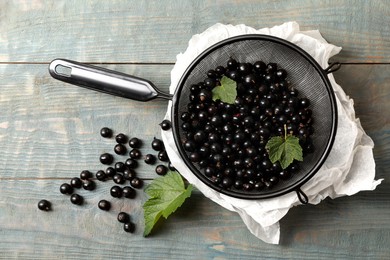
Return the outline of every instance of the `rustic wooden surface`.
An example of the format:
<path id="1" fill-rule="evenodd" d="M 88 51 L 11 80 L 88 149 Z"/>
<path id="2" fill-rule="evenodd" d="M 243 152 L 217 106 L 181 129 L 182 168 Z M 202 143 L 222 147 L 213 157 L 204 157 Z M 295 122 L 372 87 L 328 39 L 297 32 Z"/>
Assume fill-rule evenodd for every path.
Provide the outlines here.
<path id="1" fill-rule="evenodd" d="M 390 259 L 390 188 L 388 180 L 390 176 L 390 125 L 389 118 L 390 104 L 390 3 L 386 1 L 354 1 L 350 0 L 306 1 L 258 1 L 252 0 L 228 1 L 94 1 L 60 0 L 56 1 L 0 1 L 0 170 L 0 259 L 115 259 L 262 259 Z M 374 155 L 376 162 L 377 177 L 386 179 L 376 190 L 334 200 L 327 199 L 316 206 L 309 205 L 293 208 L 281 222 L 281 245 L 269 245 L 256 238 L 248 231 L 238 215 L 221 208 L 197 192 L 173 215 L 158 226 L 152 236 L 143 238 L 143 216 L 141 206 L 145 196 L 140 190 L 135 200 L 113 200 L 113 210 L 104 213 L 96 207 L 98 200 L 109 197 L 109 183 L 99 183 L 94 192 L 80 191 L 87 201 L 81 208 L 71 205 L 68 197 L 58 193 L 59 185 L 86 169 L 94 172 L 102 168 L 97 157 L 103 152 L 112 149 L 114 140 L 103 140 L 99 135 L 100 127 L 111 126 L 116 133 L 122 132 L 143 138 L 146 143 L 142 149 L 143 153 L 152 152 L 147 143 L 160 134 L 158 124 L 164 116 L 168 102 L 161 100 L 145 103 L 131 101 L 95 92 L 56 81 L 49 76 L 47 66 L 52 59 L 60 57 L 91 63 L 149 79 L 163 90 L 167 90 L 170 80 L 170 73 L 178 53 L 184 51 L 191 36 L 218 22 L 237 24 L 243 23 L 256 28 L 276 25 L 293 20 L 297 21 L 303 30 L 319 29 L 326 40 L 344 48 L 334 59 L 344 64 L 335 75 L 336 80 L 355 102 L 356 115 L 360 118 L 364 128 L 375 142 Z M 128 211 L 137 225 L 135 234 L 125 234 L 115 216 L 121 210 Z M 45 213 L 37 209 L 37 201 L 47 197 L 53 204 L 53 211 Z M 142 166 L 137 173 L 147 182 L 154 178 L 153 167 Z"/>

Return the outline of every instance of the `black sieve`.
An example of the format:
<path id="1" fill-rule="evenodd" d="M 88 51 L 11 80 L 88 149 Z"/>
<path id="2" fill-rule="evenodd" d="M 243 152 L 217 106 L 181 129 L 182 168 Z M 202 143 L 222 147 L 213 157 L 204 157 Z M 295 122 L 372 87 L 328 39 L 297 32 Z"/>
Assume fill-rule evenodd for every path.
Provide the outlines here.
<path id="1" fill-rule="evenodd" d="M 276 197 L 292 191 L 296 191 L 301 202 L 308 203 L 307 197 L 299 188 L 312 177 L 319 169 L 329 154 L 335 137 L 337 125 L 337 108 L 334 93 L 328 78 L 327 74 L 335 71 L 340 67 L 339 63 L 332 64 L 325 70 L 307 53 L 297 46 L 287 41 L 275 37 L 263 35 L 243 35 L 226 39 L 212 46 L 199 55 L 188 67 L 179 82 L 173 96 L 163 93 L 156 88 L 150 81 L 110 70 L 66 60 L 54 60 L 49 67 L 50 74 L 55 78 L 69 83 L 120 96 L 141 101 L 146 101 L 159 97 L 172 100 L 172 130 L 176 146 L 184 162 L 189 168 L 200 180 L 213 189 L 230 196 L 243 199 L 260 199 Z M 305 156 L 299 171 L 289 180 L 282 180 L 275 186 L 270 189 L 264 189 L 260 191 L 245 191 L 232 189 L 222 189 L 203 174 L 201 169 L 189 160 L 189 155 L 183 147 L 183 141 L 185 134 L 181 128 L 180 114 L 186 110 L 189 102 L 190 86 L 204 80 L 209 70 L 225 64 L 230 57 L 238 61 L 253 63 L 260 60 L 266 63 L 274 63 L 287 71 L 289 84 L 295 88 L 304 96 L 310 100 L 314 121 L 313 125 L 315 132 L 312 137 L 314 147 L 316 148 L 314 152 Z"/>

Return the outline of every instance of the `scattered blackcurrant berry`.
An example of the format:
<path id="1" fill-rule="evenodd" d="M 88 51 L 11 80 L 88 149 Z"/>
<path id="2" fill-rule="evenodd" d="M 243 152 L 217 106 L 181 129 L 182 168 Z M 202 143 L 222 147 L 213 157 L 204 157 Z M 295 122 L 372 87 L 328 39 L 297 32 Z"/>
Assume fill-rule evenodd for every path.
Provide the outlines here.
<path id="1" fill-rule="evenodd" d="M 124 176 L 125 180 L 129 180 L 131 181 L 135 176 L 136 178 L 136 172 L 132 169 L 129 168 L 125 169 L 123 173 L 123 178 Z"/>
<path id="2" fill-rule="evenodd" d="M 130 183 L 133 188 L 138 188 L 136 189 L 142 188 L 143 184 L 143 181 L 137 177 L 134 177 L 130 182 Z"/>
<path id="3" fill-rule="evenodd" d="M 129 214 L 128 214 L 124 212 L 120 212 L 119 214 L 118 212 L 117 219 L 118 221 L 122 223 L 128 223 L 130 221 L 130 217 Z"/>
<path id="4" fill-rule="evenodd" d="M 100 162 L 103 164 L 108 165 L 112 163 L 113 161 L 113 157 L 112 155 L 108 153 L 103 153 L 105 154 L 100 155 Z"/>
<path id="5" fill-rule="evenodd" d="M 95 175 L 96 179 L 98 179 L 100 181 L 105 181 L 107 177 L 106 173 L 102 170 L 98 170 L 100 171 L 97 171 Z"/>
<path id="6" fill-rule="evenodd" d="M 142 144 L 141 140 L 135 137 L 131 138 L 129 142 L 129 146 L 132 148 L 140 148 L 141 144 Z"/>
<path id="7" fill-rule="evenodd" d="M 158 155 L 158 159 L 161 161 L 169 161 L 168 155 L 167 154 L 165 150 L 161 150 L 163 151 L 159 151 Z"/>
<path id="8" fill-rule="evenodd" d="M 116 186 L 112 186 L 110 190 L 110 192 L 111 196 L 117 198 L 121 198 L 123 193 L 122 188 L 118 186 L 114 185 Z"/>
<path id="9" fill-rule="evenodd" d="M 112 131 L 111 129 L 107 127 L 103 127 L 100 131 L 100 135 L 105 138 L 110 138 L 112 135 Z"/>
<path id="10" fill-rule="evenodd" d="M 96 185 L 94 181 L 90 180 L 85 180 L 84 182 L 83 180 L 83 185 L 82 185 L 85 190 L 91 191 L 95 189 Z"/>
<path id="11" fill-rule="evenodd" d="M 137 160 L 130 158 L 128 158 L 125 162 L 125 166 L 131 169 L 133 169 L 137 168 L 138 164 Z"/>
<path id="12" fill-rule="evenodd" d="M 161 129 L 165 131 L 170 129 L 171 127 L 171 122 L 168 120 L 163 120 L 160 124 Z"/>
<path id="13" fill-rule="evenodd" d="M 152 154 L 147 154 L 146 156 L 145 154 L 145 158 L 144 160 L 146 164 L 154 164 L 156 160 L 156 157 Z"/>
<path id="14" fill-rule="evenodd" d="M 123 196 L 126 198 L 134 198 L 136 193 L 136 192 L 133 188 L 129 186 L 125 186 L 124 188 L 123 186 Z"/>
<path id="15" fill-rule="evenodd" d="M 117 144 L 116 144 L 114 148 L 114 152 L 119 155 L 124 155 L 127 151 L 126 147 L 123 144 L 119 143 Z"/>
<path id="16" fill-rule="evenodd" d="M 115 168 L 116 172 L 123 172 L 126 168 L 125 164 L 122 162 L 119 162 L 115 163 Z"/>
<path id="17" fill-rule="evenodd" d="M 109 201 L 105 200 L 100 200 L 98 204 L 99 209 L 106 211 L 110 210 L 111 206 L 111 203 Z"/>
<path id="18" fill-rule="evenodd" d="M 77 188 L 78 189 L 82 187 L 82 180 L 80 178 L 76 177 L 75 177 L 71 179 L 70 184 L 73 188 Z"/>
<path id="19" fill-rule="evenodd" d="M 73 193 L 73 188 L 70 184 L 66 183 L 63 183 L 60 187 L 60 192 L 63 194 L 69 194 L 69 195 Z"/>
<path id="20" fill-rule="evenodd" d="M 108 167 L 106 170 L 106 172 L 105 172 L 107 177 L 110 178 L 111 178 L 116 174 L 116 170 L 112 167 Z"/>
<path id="21" fill-rule="evenodd" d="M 158 165 L 157 167 L 156 165 L 155 171 L 157 174 L 162 176 L 166 174 L 168 172 L 168 168 L 164 165 Z"/>
<path id="22" fill-rule="evenodd" d="M 131 150 L 129 154 L 129 156 L 133 159 L 139 159 L 141 158 L 141 154 L 140 150 L 139 150 L 136 148 L 135 148 Z"/>
<path id="23" fill-rule="evenodd" d="M 71 203 L 77 205 L 81 205 L 83 202 L 83 197 L 77 194 L 72 194 L 70 197 L 70 199 Z"/>
<path id="24" fill-rule="evenodd" d="M 124 231 L 129 233 L 133 233 L 135 229 L 135 225 L 131 222 L 126 222 L 128 223 L 124 223 Z"/>
<path id="25" fill-rule="evenodd" d="M 115 174 L 113 177 L 113 181 L 117 184 L 123 184 L 125 181 L 125 179 L 123 175 L 119 173 Z"/>
<path id="26" fill-rule="evenodd" d="M 117 134 L 119 135 L 116 135 L 115 139 L 117 143 L 121 143 L 122 144 L 127 143 L 128 138 L 125 134 L 121 133 Z"/>
<path id="27" fill-rule="evenodd" d="M 156 151 L 160 151 L 164 149 L 164 145 L 162 141 L 162 140 L 155 138 L 154 138 L 151 144 L 152 149 Z"/>
<path id="28" fill-rule="evenodd" d="M 87 170 L 83 170 L 80 174 L 80 179 L 82 180 L 86 180 L 92 177 L 92 173 L 91 172 Z"/>
<path id="29" fill-rule="evenodd" d="M 44 200 L 40 200 L 38 203 L 38 208 L 43 211 L 50 211 L 51 209 L 51 204 L 48 200 L 42 199 Z"/>

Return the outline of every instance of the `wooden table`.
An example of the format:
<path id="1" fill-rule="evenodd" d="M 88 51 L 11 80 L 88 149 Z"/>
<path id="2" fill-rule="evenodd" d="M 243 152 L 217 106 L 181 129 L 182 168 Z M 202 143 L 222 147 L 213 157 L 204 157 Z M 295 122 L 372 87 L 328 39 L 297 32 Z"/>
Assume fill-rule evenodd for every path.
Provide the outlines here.
<path id="1" fill-rule="evenodd" d="M 0 259 L 54 259 L 58 258 L 85 259 L 252 259 L 270 258 L 295 259 L 390 259 L 390 186 L 387 180 L 390 176 L 390 120 L 390 3 L 386 1 L 354 1 L 350 0 L 306 1 L 96 1 L 67 0 L 46 1 L 0 1 L 0 148 Z M 100 138 L 99 131 L 104 126 L 110 127 L 115 131 L 142 138 L 146 142 L 142 149 L 143 154 L 152 152 L 149 142 L 160 135 L 158 124 L 165 114 L 167 102 L 163 100 L 142 103 L 111 96 L 66 84 L 53 79 L 48 73 L 48 63 L 55 58 L 67 58 L 108 68 L 149 79 L 164 91 L 170 85 L 170 72 L 176 60 L 176 55 L 186 49 L 189 39 L 217 22 L 248 25 L 258 29 L 280 24 L 287 21 L 297 21 L 303 30 L 319 29 L 326 40 L 343 48 L 342 52 L 331 60 L 342 62 L 342 67 L 335 75 L 336 80 L 354 101 L 356 113 L 366 131 L 375 142 L 374 155 L 376 162 L 377 177 L 386 179 L 376 190 L 333 200 L 327 199 L 318 205 L 294 207 L 281 221 L 281 245 L 269 245 L 254 237 L 247 229 L 238 215 L 222 208 L 195 191 L 185 204 L 167 220 L 159 224 L 150 237 L 144 239 L 142 203 L 146 197 L 140 190 L 135 200 L 113 199 L 113 209 L 106 213 L 95 207 L 100 198 L 110 199 L 109 189 L 113 184 L 97 182 L 96 191 L 78 191 L 86 198 L 83 206 L 72 206 L 68 197 L 59 193 L 59 186 L 84 170 L 95 172 L 102 168 L 98 159 L 100 154 L 113 148 L 114 140 Z M 137 228 L 134 234 L 125 233 L 115 217 L 120 210 L 129 212 Z M 156 177 L 153 166 L 142 165 L 136 172 L 147 182 Z M 37 202 L 44 198 L 49 199 L 54 207 L 51 212 L 44 212 L 37 210 Z"/>

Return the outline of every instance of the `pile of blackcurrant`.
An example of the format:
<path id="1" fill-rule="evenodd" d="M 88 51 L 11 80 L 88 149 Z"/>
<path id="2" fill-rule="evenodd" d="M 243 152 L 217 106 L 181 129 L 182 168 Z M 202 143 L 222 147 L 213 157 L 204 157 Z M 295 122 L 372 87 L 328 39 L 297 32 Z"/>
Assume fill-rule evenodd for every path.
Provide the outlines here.
<path id="1" fill-rule="evenodd" d="M 115 183 L 110 189 L 110 194 L 112 198 L 120 199 L 121 198 L 134 199 L 136 196 L 136 190 L 143 188 L 143 180 L 137 177 L 136 169 L 139 165 L 139 163 L 142 159 L 147 165 L 153 165 L 159 162 L 154 171 L 159 175 L 165 175 L 169 170 L 176 170 L 170 163 L 162 139 L 154 138 L 151 143 L 151 148 L 158 154 L 147 154 L 143 157 L 141 152 L 142 140 L 134 136 L 129 140 L 128 136 L 122 133 L 118 133 L 115 137 L 116 142 L 112 152 L 125 159 L 117 161 L 112 153 L 106 152 L 100 155 L 99 159 L 101 164 L 107 167 L 105 170 L 99 170 L 94 174 L 88 170 L 83 170 L 78 177 L 74 177 L 59 186 L 59 192 L 65 195 L 69 195 L 69 199 L 71 203 L 80 206 L 85 202 L 80 190 L 82 188 L 88 191 L 95 190 L 97 181 L 106 182 L 110 180 Z M 122 223 L 124 231 L 132 233 L 135 229 L 135 224 L 130 221 L 130 214 L 121 211 L 118 215 L 118 221 Z M 111 201 L 103 199 L 98 202 L 98 208 L 104 211 L 109 211 L 111 208 Z M 38 209 L 45 211 L 51 211 L 51 203 L 47 200 L 38 201 Z M 111 138 L 113 134 L 112 130 L 107 127 L 103 127 L 100 131 L 100 135 L 105 138 Z M 165 120 L 160 124 L 161 128 L 166 130 L 170 128 L 170 122 Z M 128 153 L 128 157 L 123 157 Z"/>
<path id="2" fill-rule="evenodd" d="M 225 66 L 219 66 L 208 71 L 203 81 L 189 86 L 190 90 L 188 108 L 180 114 L 181 128 L 183 135 L 182 145 L 187 154 L 189 160 L 200 169 L 201 173 L 208 177 L 215 185 L 223 189 L 249 191 L 258 191 L 271 188 L 281 180 L 286 180 L 299 170 L 300 165 L 296 160 L 285 169 L 281 168 L 279 162 L 271 163 L 268 152 L 265 147 L 268 140 L 274 136 L 289 134 L 298 137 L 304 156 L 314 150 L 311 136 L 314 132 L 312 113 L 309 99 L 299 95 L 298 90 L 289 83 L 287 71 L 280 67 L 275 63 L 265 63 L 259 60 L 253 63 L 239 62 L 230 57 Z M 220 84 L 220 80 L 224 76 L 234 80 L 237 86 L 237 95 L 233 104 L 226 103 L 219 100 L 214 101 L 212 89 Z"/>

